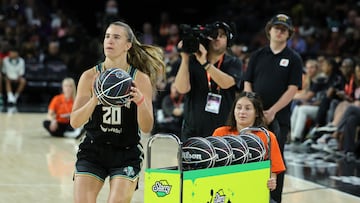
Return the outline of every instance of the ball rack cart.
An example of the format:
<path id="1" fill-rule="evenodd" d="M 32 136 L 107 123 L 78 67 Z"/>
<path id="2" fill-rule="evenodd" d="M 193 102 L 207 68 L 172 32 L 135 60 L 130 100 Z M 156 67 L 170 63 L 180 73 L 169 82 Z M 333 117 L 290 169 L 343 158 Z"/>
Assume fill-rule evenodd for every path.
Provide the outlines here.
<path id="1" fill-rule="evenodd" d="M 183 171 L 182 164 L 182 143 L 176 135 L 172 134 L 155 134 L 150 137 L 147 144 L 146 162 L 144 185 L 144 203 L 231 203 L 246 202 L 269 203 L 270 195 L 266 182 L 269 178 L 270 170 L 270 160 L 264 161 L 203 169 Z M 178 147 L 177 152 L 177 166 L 172 166 L 161 168 L 151 168 L 152 148 L 154 141 L 160 139 L 169 139 L 177 143 Z M 257 131 L 260 128 L 250 128 Z"/>

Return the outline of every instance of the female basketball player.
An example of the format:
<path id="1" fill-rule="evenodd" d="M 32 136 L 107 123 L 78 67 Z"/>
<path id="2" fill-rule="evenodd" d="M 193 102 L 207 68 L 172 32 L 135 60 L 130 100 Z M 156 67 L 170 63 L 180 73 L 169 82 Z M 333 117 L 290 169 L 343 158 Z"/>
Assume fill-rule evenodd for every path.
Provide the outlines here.
<path id="1" fill-rule="evenodd" d="M 229 114 L 228 125 L 217 128 L 213 133 L 213 136 L 238 135 L 241 130 L 247 127 L 265 127 L 265 123 L 262 104 L 260 99 L 255 93 L 251 92 L 242 92 L 234 101 L 230 115 Z M 280 152 L 279 146 L 275 136 L 272 132 L 268 131 L 270 135 L 270 147 L 271 172 L 271 177 L 267 183 L 268 188 L 272 191 L 276 188 L 276 175 L 281 172 L 285 171 L 285 167 L 282 156 Z M 268 146 L 267 138 L 264 132 L 259 131 L 255 131 L 251 132 L 259 136 L 266 146 Z"/>
<path id="2" fill-rule="evenodd" d="M 79 146 L 74 177 L 74 202 L 95 203 L 106 178 L 110 177 L 110 191 L 107 203 L 117 202 L 130 203 L 134 192 L 137 188 L 138 181 L 143 159 L 143 149 L 140 143 L 140 132 L 149 133 L 152 129 L 154 120 L 152 103 L 153 89 L 156 77 L 164 68 L 162 48 L 142 44 L 138 41 L 129 25 L 119 21 L 111 24 L 107 27 L 103 44 L 105 59 L 102 63 L 85 71 L 80 78 L 78 86 L 78 93 L 76 97 L 71 115 L 71 125 L 75 128 L 84 125 L 86 132 L 86 137 Z M 113 67 L 121 68 L 126 71 L 133 77 L 134 83 L 130 93 L 131 97 L 130 102 L 122 107 L 116 106 L 103 106 L 95 95 L 93 87 L 95 79 L 100 72 Z"/>

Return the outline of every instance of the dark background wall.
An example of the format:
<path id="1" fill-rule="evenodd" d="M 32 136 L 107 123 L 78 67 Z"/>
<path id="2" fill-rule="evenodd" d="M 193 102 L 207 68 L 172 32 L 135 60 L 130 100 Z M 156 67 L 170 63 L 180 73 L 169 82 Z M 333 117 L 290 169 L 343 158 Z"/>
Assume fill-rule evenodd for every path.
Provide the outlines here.
<path id="1" fill-rule="evenodd" d="M 203 5 L 204 6 L 196 6 L 193 4 L 201 4 L 202 1 L 198 2 L 187 0 L 175 1 L 171 0 L 165 1 L 156 0 L 150 1 L 123 0 L 118 2 L 119 15 L 124 19 L 135 29 L 140 30 L 142 25 L 146 20 L 154 24 L 158 24 L 160 21 L 160 14 L 163 12 L 167 12 L 170 14 L 172 22 L 177 23 L 189 23 L 187 24 L 196 23 L 194 24 L 202 23 L 208 20 L 210 16 L 215 16 L 218 10 L 228 4 L 227 0 L 212 2 L 210 6 L 208 1 L 203 1 Z M 105 1 L 98 0 L 84 1 L 71 1 L 67 0 L 65 1 L 59 1 L 60 6 L 62 7 L 81 21 L 86 28 L 93 34 L 99 34 L 96 28 L 96 18 L 98 14 L 104 12 L 105 6 Z"/>

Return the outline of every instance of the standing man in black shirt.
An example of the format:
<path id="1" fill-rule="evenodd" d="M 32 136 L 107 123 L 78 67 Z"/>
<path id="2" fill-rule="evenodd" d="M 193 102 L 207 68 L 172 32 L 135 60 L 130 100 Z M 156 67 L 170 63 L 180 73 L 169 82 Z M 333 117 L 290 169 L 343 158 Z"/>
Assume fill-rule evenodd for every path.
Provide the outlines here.
<path id="1" fill-rule="evenodd" d="M 287 46 L 287 40 L 292 36 L 294 29 L 291 18 L 283 14 L 277 14 L 266 24 L 265 31 L 270 43 L 270 44 L 254 52 L 250 58 L 247 70 L 244 77 L 244 91 L 252 91 L 258 93 L 262 99 L 265 111 L 264 112 L 265 117 L 270 129 L 277 137 L 281 152 L 283 154 L 286 140 L 290 127 L 290 110 L 291 102 L 295 94 L 302 86 L 302 72 L 303 64 L 302 59 L 299 54 Z M 281 198 L 284 179 L 284 172 L 277 176 L 277 188 L 271 192 L 271 198 L 278 203 L 281 203 Z"/>
<path id="2" fill-rule="evenodd" d="M 189 52 L 187 41 L 183 39 L 177 46 L 180 50 L 181 60 L 175 80 L 175 85 L 180 94 L 185 94 L 184 101 L 184 115 L 181 136 L 182 142 L 191 137 L 199 136 L 204 137 L 211 136 L 213 132 L 216 128 L 225 124 L 237 91 L 241 90 L 242 67 L 242 63 L 240 59 L 234 56 L 227 54 L 227 49 L 230 45 L 232 39 L 234 35 L 229 25 L 224 22 L 216 22 L 209 26 L 212 32 L 212 36 L 207 37 L 208 43 L 202 42 L 196 48 L 199 49 L 194 52 Z"/>

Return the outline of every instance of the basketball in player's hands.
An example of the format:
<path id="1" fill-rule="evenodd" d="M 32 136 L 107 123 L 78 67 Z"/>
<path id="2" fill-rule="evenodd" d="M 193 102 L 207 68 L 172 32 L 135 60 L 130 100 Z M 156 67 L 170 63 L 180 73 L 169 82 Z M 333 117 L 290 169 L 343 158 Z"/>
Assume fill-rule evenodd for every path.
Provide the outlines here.
<path id="1" fill-rule="evenodd" d="M 120 68 L 109 68 L 99 74 L 95 81 L 94 86 L 94 90 L 97 97 L 102 104 L 106 106 L 122 106 L 129 102 L 130 97 L 131 87 L 133 84 L 133 80 L 131 76 L 125 71 Z"/>

